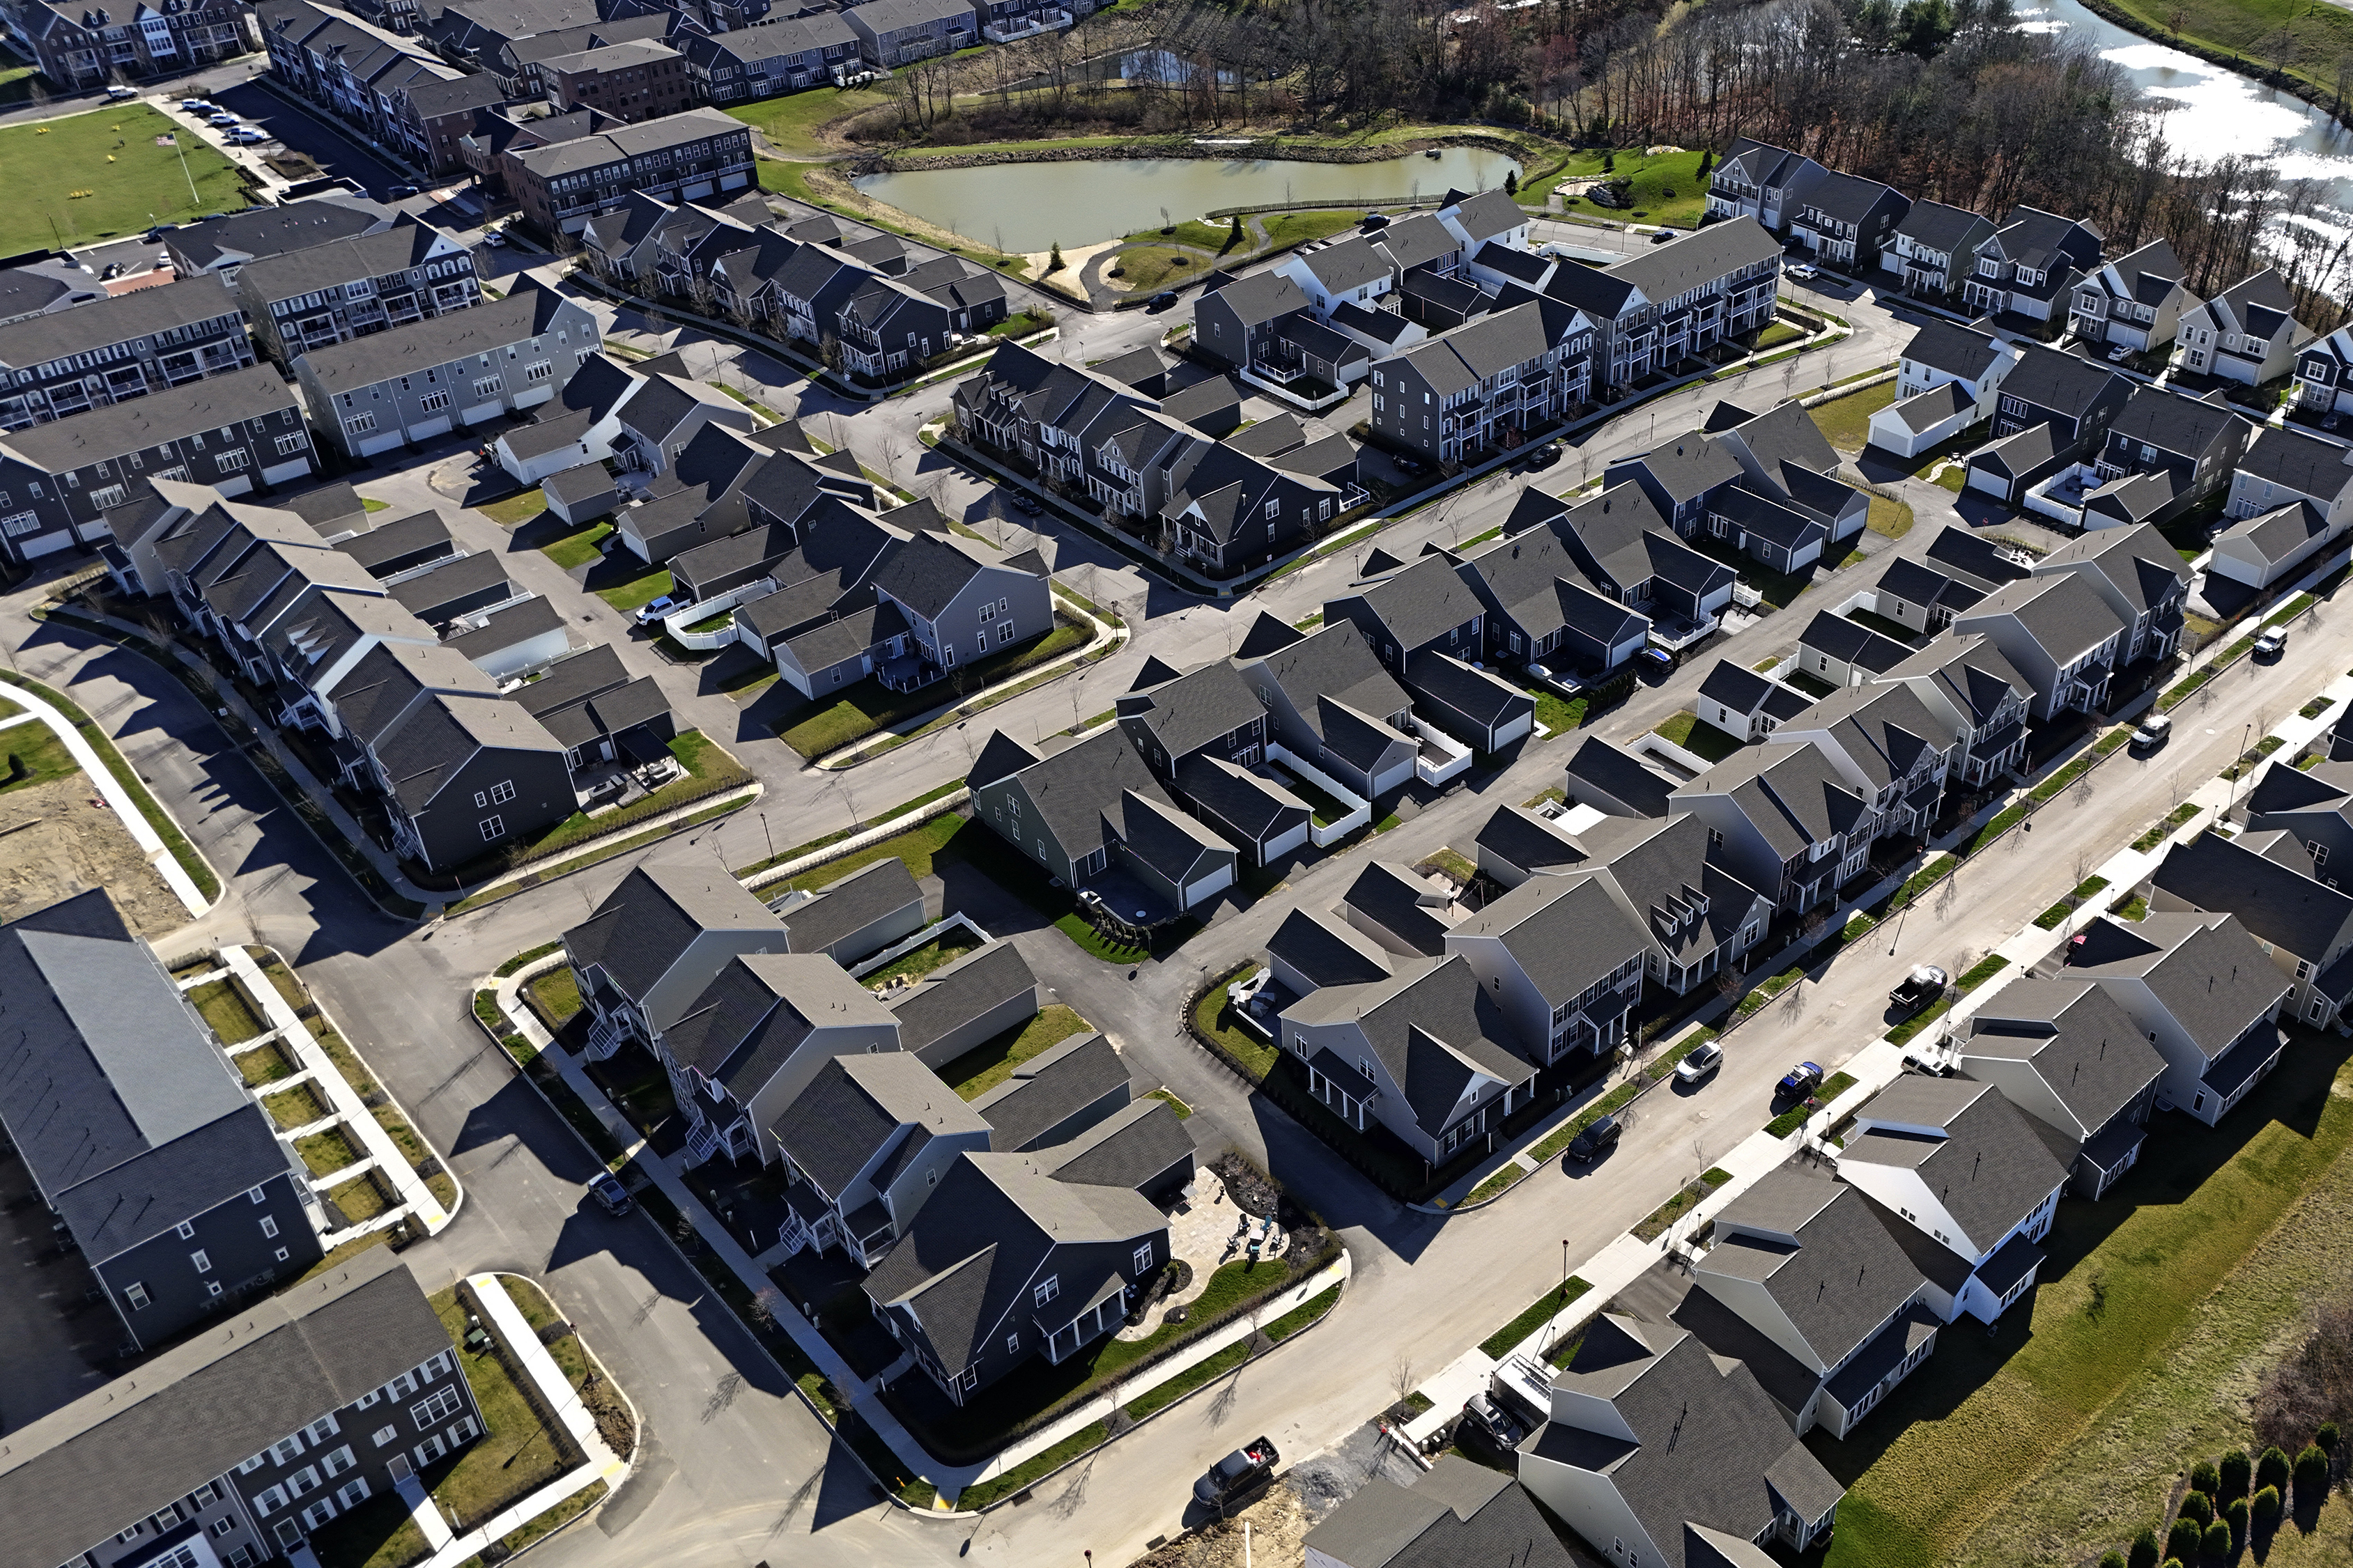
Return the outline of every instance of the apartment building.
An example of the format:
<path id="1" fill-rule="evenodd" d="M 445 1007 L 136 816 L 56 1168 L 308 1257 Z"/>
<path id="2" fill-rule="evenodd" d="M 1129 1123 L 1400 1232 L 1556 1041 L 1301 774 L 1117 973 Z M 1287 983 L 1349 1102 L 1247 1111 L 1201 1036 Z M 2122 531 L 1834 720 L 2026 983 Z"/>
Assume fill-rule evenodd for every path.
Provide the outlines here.
<path id="1" fill-rule="evenodd" d="M 723 192 L 744 189 L 754 183 L 750 127 L 713 109 L 697 108 L 651 121 L 600 131 L 568 141 L 501 153 L 503 176 L 527 220 L 546 236 L 577 236 L 594 215 L 620 202 L 633 190 L 664 200 L 699 200 Z"/>
<path id="2" fill-rule="evenodd" d="M 254 353 L 237 302 L 218 278 L 199 276 L 0 325 L 0 429 L 21 429 L 254 364 Z"/>
<path id="3" fill-rule="evenodd" d="M 405 218 L 385 230 L 302 248 L 248 264 L 239 269 L 236 292 L 264 353 L 283 368 L 307 352 L 471 307 L 482 300 L 472 251 L 440 229 Z"/>
<path id="4" fill-rule="evenodd" d="M 72 0 L 28 0 L 12 10 L 13 31 L 31 47 L 35 63 L 49 81 L 71 91 L 82 91 L 121 79 L 144 79 L 188 72 L 247 53 L 256 46 L 254 29 L 245 7 L 229 0 L 163 0 L 100 6 L 75 4 Z"/>

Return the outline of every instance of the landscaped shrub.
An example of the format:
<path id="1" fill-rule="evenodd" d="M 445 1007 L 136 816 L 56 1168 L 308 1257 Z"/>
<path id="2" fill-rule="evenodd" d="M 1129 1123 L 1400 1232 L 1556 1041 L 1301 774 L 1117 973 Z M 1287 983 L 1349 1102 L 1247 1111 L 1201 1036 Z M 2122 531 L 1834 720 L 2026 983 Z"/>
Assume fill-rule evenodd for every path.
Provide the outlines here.
<path id="1" fill-rule="evenodd" d="M 2096 1568 L 2127 1568 L 2127 1562 L 2124 1552 L 2113 1549 L 2103 1554 Z"/>
<path id="2" fill-rule="evenodd" d="M 2247 1499 L 2238 1498 L 2231 1500 L 2224 1510 L 2224 1517 L 2236 1537 L 2242 1540 L 2245 1538 L 2249 1527 L 2250 1513 Z"/>
<path id="3" fill-rule="evenodd" d="M 2186 1516 L 2176 1519 L 2169 1530 L 2167 1541 L 2167 1556 L 2188 1562 L 2196 1560 L 2201 1548 L 2204 1530 L 2199 1521 Z"/>
<path id="4" fill-rule="evenodd" d="M 2286 1454 L 2274 1444 L 2265 1448 L 2256 1464 L 2254 1479 L 2258 1488 L 2270 1488 L 2276 1491 L 2284 1490 L 2290 1479 L 2290 1466 Z"/>
<path id="5" fill-rule="evenodd" d="M 2307 1508 L 2316 1507 L 2324 1498 L 2328 1484 L 2329 1462 L 2327 1454 L 2316 1445 L 2307 1445 L 2295 1458 L 2294 1471 L 2295 1494 L 2299 1504 Z"/>
<path id="6" fill-rule="evenodd" d="M 2232 1534 L 2227 1523 L 2218 1521 L 2207 1527 L 2203 1538 L 2203 1549 L 2207 1555 L 2218 1561 L 2229 1558 L 2232 1548 Z"/>
<path id="7" fill-rule="evenodd" d="M 2191 1468 L 2189 1484 L 2191 1490 L 2213 1496 L 2220 1491 L 2220 1479 L 2215 1465 L 2201 1459 Z"/>
<path id="8" fill-rule="evenodd" d="M 2194 1520 L 2201 1529 L 2214 1519 L 2214 1510 L 2210 1498 L 2202 1491 L 2192 1489 L 2184 1496 L 2179 1512 L 2180 1517 Z"/>
<path id="9" fill-rule="evenodd" d="M 2235 1449 L 2223 1456 L 2219 1468 L 2220 1487 L 2218 1495 L 2229 1498 L 2244 1498 L 2249 1491 L 2252 1463 L 2244 1449 Z"/>
<path id="10" fill-rule="evenodd" d="M 2264 1485 L 2253 1495 L 2252 1512 L 2255 1520 L 2266 1522 L 2276 1521 L 2281 1514 L 2281 1500 L 2279 1492 L 2275 1487 Z"/>
<path id="11" fill-rule="evenodd" d="M 2146 1526 L 2136 1537 L 2131 1544 L 2126 1568 L 2158 1568 L 2160 1555 L 2156 1531 Z"/>
<path id="12" fill-rule="evenodd" d="M 2333 1455 L 2338 1440 L 2338 1429 L 2337 1424 L 2333 1421 L 2322 1423 L 2314 1438 L 2315 1445 Z"/>

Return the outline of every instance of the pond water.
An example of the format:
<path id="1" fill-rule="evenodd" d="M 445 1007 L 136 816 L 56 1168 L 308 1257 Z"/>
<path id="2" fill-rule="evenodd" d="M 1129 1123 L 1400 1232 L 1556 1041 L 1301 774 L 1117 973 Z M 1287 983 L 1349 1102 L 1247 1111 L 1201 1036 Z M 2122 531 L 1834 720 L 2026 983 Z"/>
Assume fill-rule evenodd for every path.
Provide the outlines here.
<path id="1" fill-rule="evenodd" d="M 1179 222 L 1220 207 L 1297 201 L 1394 202 L 1438 196 L 1451 186 L 1467 191 L 1495 187 L 1519 166 L 1505 155 L 1474 149 L 1445 148 L 1435 159 L 1419 154 L 1366 164 L 1261 160 L 1174 159 L 1023 163 L 881 174 L 855 180 L 860 192 L 980 242 L 1011 252 L 1041 252 L 1056 243 L 1072 248 L 1162 225 L 1161 208 Z"/>
<path id="2" fill-rule="evenodd" d="M 2040 5 L 2020 6 L 2022 28 L 2065 34 L 2088 41 L 2102 58 L 2121 66 L 2161 116 L 2164 134 L 2175 150 L 2201 161 L 2234 155 L 2266 159 L 2276 166 L 2283 180 L 2312 180 L 2323 184 L 2325 204 L 2312 226 L 2337 237 L 2353 231 L 2353 135 L 2323 111 L 2284 91 L 2114 25 L 2073 0 L 2040 0 Z"/>

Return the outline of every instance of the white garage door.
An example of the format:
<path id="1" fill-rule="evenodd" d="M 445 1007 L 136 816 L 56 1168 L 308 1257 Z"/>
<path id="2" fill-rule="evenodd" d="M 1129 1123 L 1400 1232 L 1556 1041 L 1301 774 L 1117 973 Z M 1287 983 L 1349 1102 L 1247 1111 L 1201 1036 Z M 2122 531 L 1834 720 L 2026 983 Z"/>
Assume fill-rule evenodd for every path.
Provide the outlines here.
<path id="1" fill-rule="evenodd" d="M 1188 909 L 1230 886 L 1233 880 L 1233 867 L 1229 864 L 1186 889 L 1186 902 Z"/>
<path id="2" fill-rule="evenodd" d="M 421 441 L 446 434 L 451 429 L 451 420 L 449 415 L 444 414 L 436 417 L 420 421 L 411 426 L 409 433 L 412 439 Z"/>
<path id="3" fill-rule="evenodd" d="M 1533 711 L 1505 724 L 1497 731 L 1493 749 L 1499 749 L 1503 746 L 1531 733 L 1534 721 Z"/>
<path id="4" fill-rule="evenodd" d="M 478 423 L 497 417 L 502 413 L 502 404 L 494 400 L 470 406 L 461 411 L 459 418 L 470 427 Z"/>
<path id="5" fill-rule="evenodd" d="M 1311 823 L 1303 820 L 1294 829 L 1277 836 L 1267 842 L 1263 854 L 1265 858 L 1271 860 L 1298 848 L 1308 840 Z"/>
<path id="6" fill-rule="evenodd" d="M 2007 480 L 1987 468 L 1971 468 L 1968 473 L 1968 488 L 2008 500 L 2010 488 Z"/>
<path id="7" fill-rule="evenodd" d="M 714 182 L 708 180 L 703 180 L 685 186 L 681 193 L 681 199 L 691 201 L 705 197 L 712 194 L 715 188 Z"/>
<path id="8" fill-rule="evenodd" d="M 378 432 L 358 437 L 358 450 L 362 456 L 373 456 L 400 446 L 404 438 L 399 430 Z"/>
<path id="9" fill-rule="evenodd" d="M 1415 775 L 1415 756 L 1409 755 L 1386 773 L 1375 774 L 1373 781 L 1374 793 L 1378 795 L 1410 782 Z"/>

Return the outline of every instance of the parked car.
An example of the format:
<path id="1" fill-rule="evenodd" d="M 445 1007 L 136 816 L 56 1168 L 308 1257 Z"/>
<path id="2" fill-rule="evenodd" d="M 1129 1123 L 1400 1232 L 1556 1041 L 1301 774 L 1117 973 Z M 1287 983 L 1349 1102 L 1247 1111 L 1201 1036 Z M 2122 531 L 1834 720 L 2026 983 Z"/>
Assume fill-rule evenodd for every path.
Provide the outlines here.
<path id="1" fill-rule="evenodd" d="M 206 123 L 216 128 L 228 129 L 236 127 L 241 123 L 236 115 L 224 111 L 214 111 L 206 116 Z"/>
<path id="2" fill-rule="evenodd" d="M 1016 489 L 1010 491 L 1011 503 L 1016 510 L 1026 515 L 1039 515 L 1042 510 L 1041 503 L 1032 495 L 1026 491 Z"/>
<path id="3" fill-rule="evenodd" d="M 1535 449 L 1527 459 L 1526 466 L 1529 470 L 1546 468 L 1558 460 L 1562 454 L 1561 443 L 1556 440 L 1546 442 Z"/>
<path id="4" fill-rule="evenodd" d="M 2110 363 L 2121 363 L 2128 360 L 2134 352 L 2127 346 L 2123 344 L 2116 344 L 2109 349 L 2106 357 Z"/>
<path id="5" fill-rule="evenodd" d="M 635 611 L 635 620 L 638 626 L 649 626 L 684 606 L 674 595 L 665 595 L 657 597 Z"/>
<path id="6" fill-rule="evenodd" d="M 1672 672 L 1676 668 L 1675 657 L 1667 650 L 1652 647 L 1645 647 L 1636 657 L 1636 661 L 1642 669 L 1663 676 Z"/>
<path id="7" fill-rule="evenodd" d="M 1903 982 L 1890 993 L 1889 1004 L 1908 1016 L 1925 1008 L 1942 995 L 1948 982 L 1947 973 L 1937 965 L 1924 964 L 1915 966 Z"/>
<path id="8" fill-rule="evenodd" d="M 1425 464 L 1406 455 L 1391 453 L 1388 458 L 1391 463 L 1399 472 L 1411 476 L 1418 476 L 1425 471 Z"/>
<path id="9" fill-rule="evenodd" d="M 2169 736 L 2172 721 L 2168 715 L 2152 712 L 2140 722 L 2132 734 L 2131 742 L 2136 748 L 2153 749 L 2163 744 Z"/>
<path id="10" fill-rule="evenodd" d="M 1174 308 L 1178 302 L 1178 295 L 1174 290 L 1164 290 L 1152 296 L 1148 302 L 1148 309 L 1155 313 Z"/>
<path id="11" fill-rule="evenodd" d="M 1790 1098 L 1801 1098 L 1809 1095 L 1822 1083 L 1825 1077 L 1824 1069 L 1818 1064 L 1810 1061 L 1802 1061 L 1781 1079 L 1777 1087 L 1778 1093 Z"/>
<path id="12" fill-rule="evenodd" d="M 264 143 L 271 139 L 267 133 L 254 127 L 239 125 L 226 132 L 225 141 L 237 145 L 249 145 Z"/>
<path id="13" fill-rule="evenodd" d="M 1391 221 L 1388 215 L 1376 211 L 1368 211 L 1364 215 L 1360 224 L 1361 231 L 1367 233 L 1378 232 L 1388 226 Z"/>
<path id="14" fill-rule="evenodd" d="M 183 98 L 179 106 L 184 111 L 193 113 L 208 113 L 216 111 L 217 107 L 206 99 L 199 97 Z"/>
<path id="15" fill-rule="evenodd" d="M 138 97 L 136 89 L 124 85 L 109 86 L 105 90 L 105 97 L 111 101 L 121 101 Z"/>
<path id="16" fill-rule="evenodd" d="M 2287 639 L 2285 629 L 2274 627 L 2263 631 L 2255 639 L 2253 649 L 2255 658 L 2274 659 L 2284 653 Z"/>
<path id="17" fill-rule="evenodd" d="M 627 1189 L 617 1177 L 608 1172 L 593 1180 L 589 1188 L 591 1194 L 611 1215 L 617 1217 L 628 1214 L 633 1206 L 633 1201 Z"/>
<path id="18" fill-rule="evenodd" d="M 1662 226 L 1650 237 L 1649 243 L 1654 246 L 1670 242 L 1679 237 L 1676 230 L 1668 226 Z"/>
<path id="19" fill-rule="evenodd" d="M 1578 1163 L 1590 1163 L 1617 1145 L 1622 1134 L 1622 1122 L 1613 1115 L 1605 1114 L 1591 1124 L 1572 1142 L 1567 1152 L 1567 1158 Z"/>
<path id="20" fill-rule="evenodd" d="M 1799 262 L 1784 268 L 1785 276 L 1800 280 L 1810 280 L 1819 277 L 1819 269 L 1811 264 Z"/>
<path id="21" fill-rule="evenodd" d="M 502 232 L 491 231 L 485 234 L 483 243 L 490 247 L 504 247 L 510 243 Z"/>
<path id="22" fill-rule="evenodd" d="M 1280 1455 L 1271 1438 L 1264 1436 L 1228 1455 L 1215 1465 L 1194 1485 L 1194 1500 L 1216 1512 L 1222 1521 L 1230 1510 L 1246 1503 L 1271 1485 Z"/>
<path id="23" fill-rule="evenodd" d="M 398 200 L 417 195 L 419 192 L 419 187 L 410 184 L 393 184 L 386 189 L 385 200 Z"/>
<path id="24" fill-rule="evenodd" d="M 1520 1425 L 1485 1392 L 1473 1394 L 1466 1404 L 1455 1435 L 1458 1443 L 1470 1439 L 1482 1445 L 1499 1457 L 1512 1456 L 1525 1433 Z"/>
<path id="25" fill-rule="evenodd" d="M 1675 1076 L 1681 1083 L 1696 1084 L 1714 1075 L 1723 1066 L 1724 1050 L 1716 1041 L 1709 1040 L 1693 1047 L 1676 1066 Z"/>

